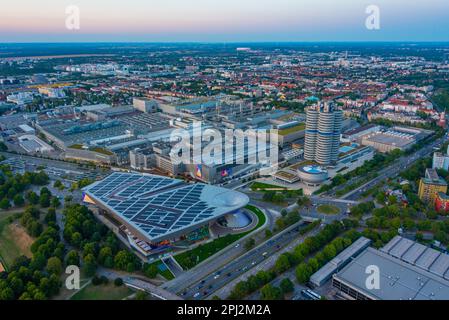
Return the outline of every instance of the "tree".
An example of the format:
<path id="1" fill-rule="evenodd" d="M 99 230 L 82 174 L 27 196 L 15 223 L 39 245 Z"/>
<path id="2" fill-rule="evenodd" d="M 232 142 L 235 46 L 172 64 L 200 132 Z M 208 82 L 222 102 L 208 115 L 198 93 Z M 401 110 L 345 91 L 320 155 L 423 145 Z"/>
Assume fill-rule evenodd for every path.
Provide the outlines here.
<path id="1" fill-rule="evenodd" d="M 241 281 L 237 283 L 233 289 L 229 297 L 229 299 L 234 300 L 238 300 L 242 299 L 248 294 L 249 290 L 249 286 L 247 282 L 245 281 Z"/>
<path id="2" fill-rule="evenodd" d="M 281 300 L 282 298 L 282 290 L 277 287 L 272 286 L 271 284 L 268 284 L 263 287 L 262 288 L 260 292 L 261 294 L 261 299 L 264 300 Z"/>
<path id="3" fill-rule="evenodd" d="M 80 260 L 78 252 L 76 250 L 72 250 L 68 252 L 66 256 L 66 264 L 69 265 L 73 265 L 80 266 Z"/>
<path id="4" fill-rule="evenodd" d="M 0 300 L 13 300 L 14 298 L 14 293 L 12 289 L 7 287 L 0 290 Z"/>
<path id="5" fill-rule="evenodd" d="M 56 212 L 54 208 L 49 208 L 47 214 L 45 216 L 45 221 L 47 224 L 52 222 L 56 222 Z"/>
<path id="6" fill-rule="evenodd" d="M 267 239 L 271 238 L 271 237 L 273 234 L 271 230 L 267 229 L 265 231 L 265 236 Z"/>
<path id="7" fill-rule="evenodd" d="M 8 198 L 3 198 L 0 202 L 0 208 L 4 210 L 6 210 L 10 208 L 11 206 L 10 202 Z"/>
<path id="8" fill-rule="evenodd" d="M 250 238 L 245 242 L 244 247 L 247 250 L 249 250 L 255 246 L 255 240 L 252 238 Z"/>
<path id="9" fill-rule="evenodd" d="M 114 259 L 114 267 L 117 269 L 121 270 L 125 270 L 129 272 L 133 272 L 135 268 L 135 259 L 133 255 L 129 252 L 125 250 L 120 250 L 116 255 Z"/>
<path id="10" fill-rule="evenodd" d="M 390 195 L 388 198 L 388 202 L 391 206 L 392 205 L 397 203 L 397 197 L 393 195 Z"/>
<path id="11" fill-rule="evenodd" d="M 284 278 L 280 283 L 280 287 L 282 291 L 284 294 L 289 293 L 294 291 L 294 285 L 290 279 L 288 278 Z"/>
<path id="12" fill-rule="evenodd" d="M 300 284 L 304 284 L 308 282 L 312 272 L 311 271 L 309 266 L 305 263 L 302 263 L 298 265 L 296 269 L 296 276 L 297 280 Z"/>
<path id="13" fill-rule="evenodd" d="M 88 254 L 88 255 L 84 257 L 83 262 L 83 267 L 85 272 L 87 276 L 92 276 L 95 274 L 97 267 L 96 261 L 94 256 L 92 254 Z"/>
<path id="14" fill-rule="evenodd" d="M 297 201 L 298 206 L 302 207 L 303 206 L 310 206 L 311 202 L 311 200 L 306 196 L 301 196 L 303 197 L 299 197 Z"/>
<path id="15" fill-rule="evenodd" d="M 50 205 L 50 196 L 46 193 L 41 193 L 41 194 L 39 198 L 39 204 L 44 208 L 48 208 Z"/>
<path id="16" fill-rule="evenodd" d="M 55 181 L 53 186 L 58 189 L 61 190 L 63 190 L 65 187 L 63 183 L 59 180 L 57 180 Z"/>
<path id="17" fill-rule="evenodd" d="M 61 260 L 57 257 L 52 257 L 48 260 L 46 270 L 50 273 L 52 274 L 59 275 L 62 273 L 62 264 Z"/>
<path id="18" fill-rule="evenodd" d="M 36 220 L 32 220 L 30 224 L 28 225 L 27 230 L 29 234 L 33 237 L 37 237 L 42 233 L 43 229 L 43 227 L 41 223 L 38 223 L 40 222 Z"/>
<path id="19" fill-rule="evenodd" d="M 333 258 L 337 255 L 337 251 L 334 245 L 333 244 L 329 244 L 323 249 L 323 253 L 325 256 L 327 260 L 331 260 Z"/>
<path id="20" fill-rule="evenodd" d="M 16 194 L 13 199 L 13 201 L 16 207 L 19 207 L 23 206 L 25 201 L 21 194 Z"/>
<path id="21" fill-rule="evenodd" d="M 378 193 L 377 193 L 376 197 L 376 201 L 380 204 L 384 204 L 386 201 L 386 197 L 384 192 L 380 192 Z"/>
<path id="22" fill-rule="evenodd" d="M 31 191 L 29 191 L 26 195 L 26 199 L 30 204 L 35 205 L 39 203 L 39 197 L 35 192 Z"/>
<path id="23" fill-rule="evenodd" d="M 51 200 L 51 206 L 54 208 L 58 208 L 61 204 L 59 199 L 57 198 L 59 197 L 52 197 Z"/>
<path id="24" fill-rule="evenodd" d="M 291 266 L 290 262 L 287 255 L 285 254 L 281 254 L 277 260 L 276 260 L 274 269 L 277 274 L 280 274 L 284 272 L 290 268 Z"/>
<path id="25" fill-rule="evenodd" d="M 272 202 L 276 194 L 276 192 L 272 191 L 266 191 L 263 196 L 263 200 L 268 202 Z"/>
<path id="26" fill-rule="evenodd" d="M 153 279 L 157 276 L 158 272 L 158 269 L 156 265 L 154 264 L 148 264 L 144 266 L 144 273 L 148 278 Z"/>
<path id="27" fill-rule="evenodd" d="M 85 243 L 83 247 L 83 256 L 85 256 L 89 254 L 92 254 L 95 258 L 96 254 L 96 243 L 92 242 L 88 243 Z"/>
<path id="28" fill-rule="evenodd" d="M 100 264 L 110 268 L 113 266 L 111 265 L 109 266 L 105 265 L 107 261 L 110 261 L 107 259 L 113 258 L 113 256 L 112 249 L 109 247 L 104 247 L 100 249 L 98 256 L 98 260 Z"/>
<path id="29" fill-rule="evenodd" d="M 114 285 L 118 287 L 122 286 L 124 283 L 122 279 L 123 278 L 116 278 L 114 281 Z"/>
<path id="30" fill-rule="evenodd" d="M 81 233 L 77 232 L 76 232 L 72 234 L 71 239 L 71 244 L 72 244 L 77 247 L 79 247 L 81 243 L 82 239 L 82 237 Z"/>

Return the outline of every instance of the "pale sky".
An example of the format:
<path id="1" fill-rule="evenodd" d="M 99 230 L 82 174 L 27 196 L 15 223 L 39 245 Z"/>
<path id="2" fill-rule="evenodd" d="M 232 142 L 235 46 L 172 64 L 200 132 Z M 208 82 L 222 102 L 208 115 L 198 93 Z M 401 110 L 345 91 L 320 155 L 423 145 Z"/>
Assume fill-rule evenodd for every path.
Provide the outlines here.
<path id="1" fill-rule="evenodd" d="M 0 42 L 50 42 L 91 41 L 192 41 L 213 42 L 278 41 L 449 41 L 449 0 L 253 0 L 46 0 L 2 0 L 0 6 Z M 366 6 L 376 4 L 380 9 L 381 30 L 372 31 L 365 28 Z M 69 30 L 64 26 L 67 16 L 65 10 L 68 5 L 77 5 L 80 10 L 80 30 Z"/>

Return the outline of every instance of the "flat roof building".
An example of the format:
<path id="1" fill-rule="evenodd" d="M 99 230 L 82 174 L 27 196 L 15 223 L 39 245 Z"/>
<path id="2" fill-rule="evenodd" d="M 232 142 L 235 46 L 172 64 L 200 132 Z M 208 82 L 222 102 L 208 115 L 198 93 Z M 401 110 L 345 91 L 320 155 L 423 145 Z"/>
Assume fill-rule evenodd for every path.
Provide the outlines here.
<path id="1" fill-rule="evenodd" d="M 368 248 L 351 261 L 347 266 L 333 276 L 333 286 L 352 298 L 362 300 L 449 300 L 449 255 L 402 237 L 397 236 L 380 250 Z M 380 280 L 378 289 L 367 289 L 366 282 L 369 275 L 366 271 L 369 266 L 375 266 L 379 269 Z"/>
<path id="2" fill-rule="evenodd" d="M 416 143 L 414 136 L 410 134 L 400 133 L 393 131 L 387 131 L 385 132 L 376 132 L 363 137 L 361 143 L 366 146 L 370 146 L 374 148 L 380 152 L 385 153 L 390 152 L 397 149 L 401 150 L 405 150 L 409 148 Z"/>

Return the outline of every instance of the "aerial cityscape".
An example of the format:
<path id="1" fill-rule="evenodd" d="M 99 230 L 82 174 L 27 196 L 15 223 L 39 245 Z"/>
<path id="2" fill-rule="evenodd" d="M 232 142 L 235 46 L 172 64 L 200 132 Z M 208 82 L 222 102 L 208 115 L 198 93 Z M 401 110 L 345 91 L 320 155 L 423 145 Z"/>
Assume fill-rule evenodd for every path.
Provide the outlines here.
<path id="1" fill-rule="evenodd" d="M 316 42 L 292 33 L 289 38 L 275 38 L 282 22 L 289 27 L 288 5 L 281 0 L 278 12 L 267 21 L 274 31 L 263 38 L 257 33 L 239 31 L 246 6 L 236 16 L 235 30 L 226 29 L 230 7 L 223 11 L 223 33 L 208 25 L 202 14 L 212 9 L 206 3 L 196 20 L 200 27 L 180 18 L 179 23 L 159 32 L 155 22 L 144 24 L 135 6 L 135 25 L 121 20 L 123 32 L 112 38 L 117 26 L 109 26 L 105 16 L 103 30 L 88 18 L 83 32 L 83 8 L 89 18 L 97 10 L 79 0 L 80 11 L 62 10 L 62 25 L 82 26 L 78 35 L 52 29 L 55 8 L 48 12 L 48 24 L 32 19 L 20 29 L 13 19 L 0 22 L 0 228 L 0 300 L 110 300 L 183 301 L 182 314 L 209 316 L 210 309 L 189 309 L 189 302 L 237 300 L 241 302 L 285 300 L 295 304 L 305 300 L 449 300 L 449 26 L 439 13 L 427 11 L 446 32 L 423 31 L 410 38 L 398 27 L 391 36 L 363 35 L 380 26 L 380 34 L 388 34 L 388 22 L 392 14 L 386 5 L 385 20 L 376 21 L 376 6 L 361 5 L 361 31 L 351 30 L 352 22 L 342 26 L 346 41 L 314 25 Z M 142 23 L 142 30 L 155 27 L 142 38 L 131 29 Z M 448 3 L 435 0 L 434 11 L 449 9 Z M 10 15 L 19 10 L 12 5 L 2 5 Z M 270 313 L 269 304 L 262 304 L 258 314 Z M 169 6 L 156 11 L 162 21 Z M 275 9 L 268 0 L 266 10 Z M 256 29 L 259 19 L 250 20 Z M 111 9 L 111 19 L 119 14 Z M 172 15 L 182 17 L 177 8 Z M 343 8 L 353 1 L 343 1 Z"/>

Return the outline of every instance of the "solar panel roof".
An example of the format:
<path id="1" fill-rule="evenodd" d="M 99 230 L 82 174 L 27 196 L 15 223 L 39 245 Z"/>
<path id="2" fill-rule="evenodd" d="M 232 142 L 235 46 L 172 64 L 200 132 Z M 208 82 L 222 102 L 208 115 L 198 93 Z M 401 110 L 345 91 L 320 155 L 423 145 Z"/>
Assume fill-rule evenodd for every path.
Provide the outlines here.
<path id="1" fill-rule="evenodd" d="M 115 172 L 104 179 L 83 189 L 84 193 L 97 203 L 105 207 L 124 222 L 138 231 L 150 241 L 162 241 L 189 231 L 245 206 L 250 201 L 246 195 L 235 191 L 203 184 L 190 184 L 179 180 L 153 175 L 146 175 L 135 173 L 127 173 Z"/>

